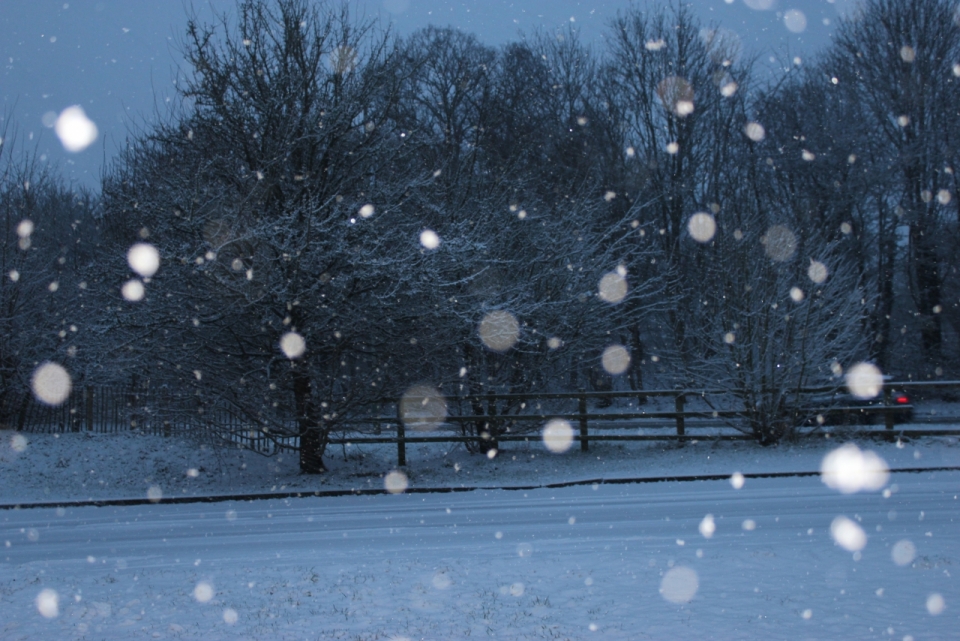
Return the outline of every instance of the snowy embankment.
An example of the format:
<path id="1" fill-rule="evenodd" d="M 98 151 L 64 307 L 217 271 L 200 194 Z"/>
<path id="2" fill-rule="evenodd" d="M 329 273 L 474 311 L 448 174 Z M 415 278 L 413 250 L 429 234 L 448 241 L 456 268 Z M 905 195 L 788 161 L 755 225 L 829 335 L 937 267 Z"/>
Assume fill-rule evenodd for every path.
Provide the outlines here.
<path id="1" fill-rule="evenodd" d="M 113 434 L 19 434 L 0 431 L 0 505 L 72 500 L 188 496 L 304 491 L 383 489 L 385 477 L 397 467 L 395 445 L 330 446 L 326 461 L 331 471 L 323 475 L 301 475 L 295 452 L 269 458 L 246 450 L 213 447 L 185 438 L 168 438 L 127 433 Z M 563 454 L 552 454 L 539 442 L 506 444 L 494 460 L 467 453 L 461 444 L 424 444 L 407 446 L 407 465 L 403 471 L 411 488 L 534 486 L 588 480 L 790 472 L 817 472 L 824 456 L 838 445 L 837 439 L 811 438 L 798 443 L 764 448 L 748 442 L 696 442 L 680 447 L 673 443 L 591 443 L 589 453 L 580 452 L 577 444 Z M 866 444 L 883 458 L 891 469 L 960 466 L 960 446 L 956 437 L 921 438 L 898 444 L 875 442 Z"/>

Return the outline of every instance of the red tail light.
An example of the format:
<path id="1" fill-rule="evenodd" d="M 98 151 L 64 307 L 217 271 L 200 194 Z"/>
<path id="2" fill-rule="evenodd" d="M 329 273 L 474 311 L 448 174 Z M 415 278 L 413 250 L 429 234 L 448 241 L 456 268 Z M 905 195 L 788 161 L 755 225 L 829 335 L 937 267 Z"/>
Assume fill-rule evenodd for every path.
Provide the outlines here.
<path id="1" fill-rule="evenodd" d="M 898 395 L 895 399 L 896 404 L 907 404 L 910 402 L 908 397 L 905 395 L 900 394 L 902 395 Z"/>

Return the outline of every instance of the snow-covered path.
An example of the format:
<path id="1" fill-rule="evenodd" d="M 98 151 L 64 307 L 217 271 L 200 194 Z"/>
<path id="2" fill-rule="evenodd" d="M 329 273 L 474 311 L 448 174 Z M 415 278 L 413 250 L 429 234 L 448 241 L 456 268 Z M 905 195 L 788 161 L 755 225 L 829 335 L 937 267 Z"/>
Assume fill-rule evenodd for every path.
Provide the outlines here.
<path id="1" fill-rule="evenodd" d="M 960 627 L 960 590 L 952 574 L 960 572 L 960 472 L 893 474 L 887 493 L 841 495 L 814 478 L 751 479 L 738 491 L 725 481 L 584 487 L 519 492 L 489 491 L 455 494 L 315 498 L 234 503 L 5 511 L 0 516 L 0 559 L 0 639 L 108 638 L 507 639 L 756 639 L 951 639 Z M 859 555 L 835 545 L 829 526 L 839 514 L 858 522 L 869 539 Z M 716 532 L 708 539 L 699 531 L 706 514 L 712 514 Z"/>

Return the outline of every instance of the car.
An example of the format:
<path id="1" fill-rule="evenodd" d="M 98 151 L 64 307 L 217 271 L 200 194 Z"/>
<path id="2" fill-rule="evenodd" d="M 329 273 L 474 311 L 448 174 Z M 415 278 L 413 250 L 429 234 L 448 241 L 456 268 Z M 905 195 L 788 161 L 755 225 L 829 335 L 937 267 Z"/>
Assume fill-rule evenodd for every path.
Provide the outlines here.
<path id="1" fill-rule="evenodd" d="M 894 386 L 886 386 L 879 396 L 866 399 L 855 396 L 844 388 L 834 393 L 813 398 L 811 403 L 801 412 L 806 418 L 805 425 L 886 425 L 886 416 L 891 416 L 893 425 L 907 423 L 913 421 L 914 411 L 911 397 L 904 389 Z"/>

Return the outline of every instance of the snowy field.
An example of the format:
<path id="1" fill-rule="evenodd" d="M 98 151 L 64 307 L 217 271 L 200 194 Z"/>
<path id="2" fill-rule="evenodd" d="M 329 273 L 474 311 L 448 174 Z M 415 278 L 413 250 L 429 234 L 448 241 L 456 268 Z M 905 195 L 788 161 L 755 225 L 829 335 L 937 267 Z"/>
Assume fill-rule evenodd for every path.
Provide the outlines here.
<path id="1" fill-rule="evenodd" d="M 957 639 L 960 588 L 952 575 L 960 570 L 960 472 L 891 473 L 876 490 L 845 494 L 826 486 L 819 477 L 747 478 L 740 488 L 728 480 L 639 484 L 593 484 L 557 489 L 332 497 L 170 505 L 0 510 L 0 639 L 267 639 L 348 639 L 353 641 L 440 639 Z M 219 451 L 187 441 L 126 435 L 26 435 L 26 442 L 6 432 L 0 462 L 1 504 L 73 498 L 145 497 L 149 491 L 172 495 L 384 486 L 382 476 L 392 470 L 392 450 L 366 450 L 330 458 L 331 474 L 321 478 L 299 476 L 292 459 L 265 459 L 249 452 Z M 596 444 L 590 453 L 550 454 L 538 444 L 507 449 L 495 460 L 430 446 L 410 448 L 408 473 L 412 487 L 540 484 L 573 480 L 736 472 L 815 471 L 839 443 L 818 441 L 766 449 L 746 443 L 676 445 Z M 860 442 L 894 469 L 960 465 L 960 447 L 952 437 L 895 444 Z M 861 469 L 851 480 L 875 481 L 879 477 Z"/>

